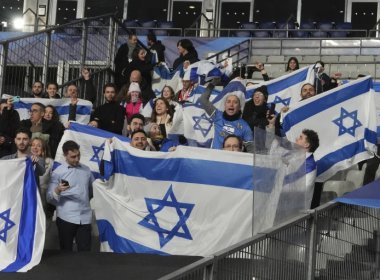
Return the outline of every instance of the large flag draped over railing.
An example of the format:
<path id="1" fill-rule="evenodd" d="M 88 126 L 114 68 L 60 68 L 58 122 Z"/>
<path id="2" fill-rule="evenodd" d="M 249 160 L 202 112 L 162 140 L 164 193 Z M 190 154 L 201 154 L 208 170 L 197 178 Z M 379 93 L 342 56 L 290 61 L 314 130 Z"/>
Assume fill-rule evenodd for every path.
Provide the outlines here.
<path id="1" fill-rule="evenodd" d="M 105 164 L 105 177 L 110 179 L 107 183 L 97 179 L 94 185 L 94 198 L 93 202 L 103 251 L 187 255 L 209 255 L 251 236 L 252 232 L 252 203 L 253 199 L 252 168 L 252 155 L 248 154 L 178 146 L 175 152 L 168 153 L 143 151 L 135 149 L 117 139 L 113 139 L 111 144 L 107 143 L 104 156 Z"/>
<path id="2" fill-rule="evenodd" d="M 324 181 L 333 175 L 338 171 L 345 169 L 356 163 L 374 156 L 372 152 L 376 150 L 377 137 L 376 130 L 376 113 L 374 99 L 374 93 L 371 89 L 372 82 L 369 76 L 346 84 L 326 92 L 293 105 L 284 118 L 283 127 L 289 140 L 294 141 L 299 136 L 303 129 L 310 129 L 314 130 L 318 133 L 320 141 L 320 145 L 314 154 L 315 159 L 317 163 L 317 180 Z"/>
<path id="3" fill-rule="evenodd" d="M 26 272 L 39 263 L 41 259 L 45 240 L 45 216 L 39 196 L 32 163 L 30 159 L 21 158 L 19 159 L 1 160 L 0 163 L 0 258 L 0 271 L 7 272 Z"/>
<path id="4" fill-rule="evenodd" d="M 29 119 L 30 117 L 29 111 L 33 103 L 37 103 L 37 102 L 41 103 L 46 106 L 50 105 L 54 106 L 58 113 L 60 117 L 61 122 L 65 124 L 68 120 L 69 114 L 69 108 L 71 100 L 68 98 L 57 99 L 35 98 L 21 98 L 19 103 L 14 103 L 14 108 L 18 111 L 21 120 L 25 119 Z M 85 124 L 89 123 L 92 107 L 93 106 L 91 102 L 83 99 L 78 99 L 76 111 L 76 121 Z M 9 97 L 8 95 L 3 95 L 3 99 Z"/>
<path id="5" fill-rule="evenodd" d="M 80 145 L 81 157 L 81 162 L 88 166 L 91 170 L 95 178 L 100 177 L 99 169 L 99 165 L 104 151 L 104 143 L 106 139 L 116 137 L 120 138 L 123 141 L 129 141 L 129 138 L 96 128 L 90 126 L 72 122 L 69 128 L 65 130 L 65 132 L 57 149 L 55 160 L 55 167 L 61 163 L 65 161 L 65 159 L 62 150 L 62 146 L 66 141 L 70 140 L 74 141 Z"/>

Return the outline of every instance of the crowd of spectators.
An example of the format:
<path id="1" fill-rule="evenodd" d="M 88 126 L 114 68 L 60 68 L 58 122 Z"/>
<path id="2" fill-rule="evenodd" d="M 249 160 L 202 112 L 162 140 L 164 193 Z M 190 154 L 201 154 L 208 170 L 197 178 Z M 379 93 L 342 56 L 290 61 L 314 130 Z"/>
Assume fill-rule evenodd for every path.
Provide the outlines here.
<path id="1" fill-rule="evenodd" d="M 63 152 L 67 163 L 52 172 L 54 158 L 65 128 L 69 127 L 69 121 L 76 119 L 78 98 L 95 102 L 96 92 L 89 70 L 85 68 L 81 72 L 83 80 L 80 89 L 74 84 L 68 85 L 62 98 L 58 93 L 58 85 L 54 82 L 47 83 L 46 89 L 41 81 L 37 81 L 32 85 L 30 97 L 37 98 L 30 108 L 30 119 L 22 120 L 13 108 L 14 98 L 9 98 L 0 102 L 0 155 L 3 159 L 30 156 L 35 164 L 36 175 L 39 180 L 39 187 L 45 211 L 50 213 L 48 202 L 57 206 L 57 220 L 61 249 L 72 250 L 73 239 L 77 237 L 78 249 L 89 250 L 89 230 L 87 226 L 91 221 L 88 202 L 91 196 L 90 186 L 93 178 L 87 167 L 79 162 L 80 156 L 80 143 L 65 143 Z M 169 85 L 164 86 L 158 98 L 152 90 L 152 70 L 154 66 L 165 61 L 165 46 L 152 34 L 147 35 L 148 49 L 139 46 L 136 35 L 130 35 L 127 42 L 120 47 L 115 57 L 115 83 L 106 83 L 103 88 L 104 104 L 94 108 L 88 125 L 131 138 L 131 147 L 142 150 L 171 152 L 179 145 L 187 145 L 184 135 L 176 138 L 169 137 L 176 122 L 180 117 L 181 104 L 188 102 L 196 84 L 190 80 L 185 72 L 182 82 L 182 88 L 177 92 Z M 199 99 L 201 106 L 214 121 L 214 137 L 211 148 L 237 152 L 254 152 L 253 133 L 255 127 L 274 132 L 280 136 L 284 136 L 281 132 L 282 116 L 289 108 L 285 106 L 277 116 L 273 106 L 267 103 L 268 93 L 266 86 L 261 86 L 255 90 L 252 99 L 247 102 L 234 94 L 226 94 L 223 111 L 218 110 L 209 100 L 213 89 L 219 82 L 215 79 L 208 83 L 206 90 Z M 316 64 L 316 84 L 303 84 L 300 94 L 300 101 L 310 98 L 337 85 L 338 74 L 331 77 L 323 73 L 324 64 L 319 60 Z M 199 61 L 197 52 L 190 39 L 181 39 L 177 44 L 179 55 L 173 65 L 173 69 L 180 67 L 187 68 L 190 64 Z M 312 155 L 319 145 L 318 136 L 311 128 L 306 128 L 295 142 L 307 152 L 307 165 L 316 165 Z M 48 98 L 53 99 L 68 98 L 70 102 L 68 122 L 61 123 L 56 109 L 52 105 L 44 106 L 38 98 Z M 291 57 L 286 66 L 287 73 L 300 69 L 297 57 Z M 256 69 L 261 72 L 264 80 L 270 80 L 263 63 L 256 61 Z M 152 106 L 152 114 L 148 119 L 141 114 L 144 106 L 151 102 Z M 78 215 L 70 211 L 69 206 L 80 210 Z M 73 185 L 86 191 L 76 193 Z M 152 58 L 155 54 L 159 58 L 154 63 Z"/>

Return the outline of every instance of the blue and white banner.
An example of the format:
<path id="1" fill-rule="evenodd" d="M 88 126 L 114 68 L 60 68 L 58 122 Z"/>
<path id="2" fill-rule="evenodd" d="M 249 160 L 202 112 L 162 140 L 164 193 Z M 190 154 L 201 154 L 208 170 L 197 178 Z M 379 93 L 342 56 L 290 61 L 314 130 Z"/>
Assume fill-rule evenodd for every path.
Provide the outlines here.
<path id="1" fill-rule="evenodd" d="M 44 104 L 45 106 L 50 105 L 54 106 L 58 113 L 60 117 L 61 122 L 64 123 L 68 122 L 69 112 L 70 99 L 68 98 L 57 99 L 35 98 L 21 98 L 19 103 L 14 103 L 14 108 L 18 111 L 21 120 L 30 118 L 29 112 L 31 108 L 32 104 L 38 102 Z M 76 121 L 80 123 L 87 124 L 89 123 L 92 109 L 92 103 L 89 101 L 81 99 L 78 99 L 77 107 L 76 112 Z M 6 98 L 10 95 L 3 95 L 3 98 Z"/>
<path id="2" fill-rule="evenodd" d="M 45 216 L 40 197 L 38 191 L 32 163 L 30 159 L 20 158 L 21 159 L 0 160 L 0 257 L 0 271 L 5 272 L 25 272 L 38 265 L 41 259 L 44 246 L 45 236 Z"/>
<path id="3" fill-rule="evenodd" d="M 314 154 L 315 159 L 317 163 L 317 180 L 324 181 L 336 173 L 337 171 L 345 169 L 358 162 L 369 158 L 373 156 L 372 152 L 376 150 L 377 137 L 376 130 L 376 111 L 374 99 L 374 93 L 371 89 L 372 82 L 370 77 L 367 76 L 324 93 L 308 99 L 293 105 L 288 113 L 284 116 L 283 128 L 289 140 L 293 142 L 301 133 L 303 129 L 311 129 L 317 132 L 319 136 L 320 145 Z"/>
<path id="4" fill-rule="evenodd" d="M 266 85 L 268 90 L 268 98 L 267 103 L 276 103 L 276 111 L 279 112 L 282 107 L 291 105 L 298 102 L 301 98 L 300 94 L 302 85 L 306 83 L 314 84 L 314 71 L 313 66 L 309 66 L 300 69 L 288 74 L 278 77 L 278 78 L 260 83 L 259 84 L 247 87 L 246 95 L 246 99 L 252 98 L 255 89 L 263 85 Z"/>
<path id="5" fill-rule="evenodd" d="M 251 154 L 178 146 L 175 152 L 168 153 L 143 151 L 136 149 L 114 138 L 106 151 L 112 151 L 104 155 L 104 159 L 109 159 L 105 164 L 106 175 L 111 175 L 110 180 L 106 182 L 99 180 L 94 181 L 94 195 L 93 204 L 98 225 L 102 251 L 110 251 L 122 253 L 150 253 L 166 255 L 187 255 L 206 256 L 252 236 L 252 205 L 253 201 L 252 166 L 253 159 Z"/>
<path id="6" fill-rule="evenodd" d="M 173 88 L 173 89 L 175 93 L 182 89 L 182 81 L 183 71 L 182 66 L 175 70 L 171 72 L 165 63 L 159 65 L 154 67 L 153 71 L 152 82 L 152 89 L 154 92 L 156 96 L 160 96 L 162 89 L 167 85 Z"/>
<path id="7" fill-rule="evenodd" d="M 129 138 L 106 131 L 101 129 L 95 128 L 90 126 L 72 122 L 67 130 L 66 129 L 59 145 L 57 149 L 54 166 L 56 166 L 65 161 L 65 158 L 62 151 L 62 146 L 66 141 L 70 140 L 74 141 L 80 145 L 81 158 L 81 162 L 88 166 L 91 170 L 95 178 L 100 178 L 99 165 L 103 155 L 104 151 L 105 140 L 110 138 L 117 137 L 124 141 L 129 142 Z"/>
<path id="8" fill-rule="evenodd" d="M 203 84 L 207 81 L 217 77 L 221 78 L 222 80 L 229 79 L 225 72 L 220 69 L 219 66 L 210 61 L 206 60 L 202 60 L 189 65 L 186 70 L 181 66 L 174 70 L 170 71 L 166 64 L 162 64 L 154 68 L 153 75 L 153 79 L 152 88 L 156 95 L 156 96 L 160 95 L 162 90 L 165 85 L 169 85 L 177 92 L 182 89 L 182 78 L 193 81 L 194 83 Z"/>

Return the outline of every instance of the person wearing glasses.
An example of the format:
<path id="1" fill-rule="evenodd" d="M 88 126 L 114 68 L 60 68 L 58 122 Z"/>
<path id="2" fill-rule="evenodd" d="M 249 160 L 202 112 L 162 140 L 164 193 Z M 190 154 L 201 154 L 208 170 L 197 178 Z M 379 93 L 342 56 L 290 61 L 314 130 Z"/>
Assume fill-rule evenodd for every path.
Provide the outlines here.
<path id="1" fill-rule="evenodd" d="M 32 104 L 30 111 L 30 118 L 20 122 L 20 127 L 24 128 L 28 130 L 32 133 L 33 138 L 38 136 L 45 140 L 48 144 L 53 158 L 55 157 L 56 151 L 63 134 L 63 129 L 62 131 L 61 126 L 57 126 L 54 120 L 48 120 L 44 119 L 45 111 L 45 106 L 41 103 L 37 102 Z"/>

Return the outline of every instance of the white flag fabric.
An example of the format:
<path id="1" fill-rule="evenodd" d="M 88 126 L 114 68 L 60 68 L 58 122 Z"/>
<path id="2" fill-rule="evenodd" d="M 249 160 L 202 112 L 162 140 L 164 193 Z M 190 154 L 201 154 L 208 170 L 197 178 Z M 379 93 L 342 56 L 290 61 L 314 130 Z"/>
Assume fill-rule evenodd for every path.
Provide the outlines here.
<path id="1" fill-rule="evenodd" d="M 183 114 L 184 134 L 188 142 L 189 146 L 199 147 L 210 148 L 214 135 L 214 130 L 213 119 L 209 116 L 207 114 L 204 109 L 201 108 L 199 104 L 193 104 L 189 103 L 183 105 Z"/>
<path id="2" fill-rule="evenodd" d="M 38 191 L 32 163 L 30 159 L 22 158 L 18 159 L 0 160 L 0 167 L 0 257 L 0 271 L 5 272 L 25 272 L 38 265 L 41 259 L 44 246 L 45 236 L 45 216 L 40 197 Z"/>
<path id="3" fill-rule="evenodd" d="M 347 168 L 358 162 L 372 157 L 377 143 L 376 124 L 376 114 L 374 98 L 374 93 L 371 88 L 372 84 L 371 77 L 367 76 L 331 90 L 293 105 L 289 111 L 284 117 L 283 128 L 289 140 L 293 142 L 299 136 L 303 129 L 311 129 L 317 132 L 319 136 L 320 146 L 313 155 L 317 163 L 317 181 L 324 181 L 339 171 Z"/>
<path id="4" fill-rule="evenodd" d="M 29 112 L 33 103 L 39 102 L 46 106 L 50 105 L 54 106 L 58 113 L 60 117 L 61 122 L 64 123 L 68 122 L 70 99 L 68 98 L 57 99 L 37 98 L 21 98 L 19 103 L 14 103 L 14 108 L 18 111 L 21 120 L 27 119 L 31 118 Z M 76 121 L 80 123 L 89 124 L 92 107 L 92 103 L 89 101 L 81 99 L 78 99 L 76 111 Z M 10 95 L 3 95 L 4 99 Z"/>
<path id="5" fill-rule="evenodd" d="M 55 168 L 60 164 L 65 161 L 65 158 L 62 151 L 62 146 L 66 141 L 70 140 L 74 141 L 80 145 L 81 158 L 81 162 L 88 166 L 91 170 L 95 178 L 100 178 L 99 165 L 103 155 L 104 149 L 104 143 L 106 139 L 116 137 L 120 138 L 123 141 L 129 141 L 129 138 L 106 131 L 101 129 L 95 128 L 90 126 L 72 122 L 69 128 L 65 130 L 64 134 L 58 147 L 55 159 L 54 168 Z"/>
<path id="6" fill-rule="evenodd" d="M 267 81 L 251 86 L 247 87 L 246 99 L 251 99 L 255 89 L 263 85 L 266 85 L 268 90 L 268 98 L 267 102 L 276 104 L 276 111 L 280 112 L 281 108 L 285 106 L 289 106 L 300 101 L 301 97 L 300 98 L 301 87 L 306 83 L 314 84 L 314 71 L 313 66 L 308 66 L 295 71 L 272 80 Z"/>
<path id="7" fill-rule="evenodd" d="M 122 253 L 150 253 L 166 255 L 189 255 L 206 256 L 252 236 L 252 208 L 253 198 L 252 169 L 253 157 L 249 154 L 179 146 L 175 152 L 168 153 L 141 151 L 117 139 L 113 139 L 111 144 L 106 144 L 106 151 L 112 152 L 104 154 L 106 178 L 110 179 L 106 182 L 97 179 L 94 183 L 94 195 L 93 204 L 98 225 L 102 251 L 110 251 Z"/>

